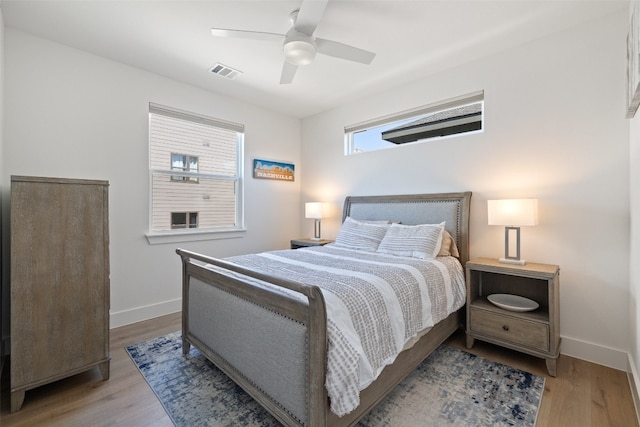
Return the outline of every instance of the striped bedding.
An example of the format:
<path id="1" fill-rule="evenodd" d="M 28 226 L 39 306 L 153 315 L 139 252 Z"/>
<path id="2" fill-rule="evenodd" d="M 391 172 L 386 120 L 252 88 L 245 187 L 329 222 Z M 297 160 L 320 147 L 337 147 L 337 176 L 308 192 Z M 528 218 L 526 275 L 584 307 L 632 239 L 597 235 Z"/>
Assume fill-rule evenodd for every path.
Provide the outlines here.
<path id="1" fill-rule="evenodd" d="M 284 277 L 321 288 L 327 304 L 328 354 L 327 389 L 331 402 L 331 410 L 340 417 L 347 414 L 359 405 L 359 392 L 375 380 L 385 366 L 392 363 L 409 342 L 462 306 L 465 301 L 464 271 L 457 259 L 452 257 L 440 257 L 424 260 L 342 248 L 330 243 L 322 247 L 267 252 L 226 258 L 231 262 L 276 276 Z"/>

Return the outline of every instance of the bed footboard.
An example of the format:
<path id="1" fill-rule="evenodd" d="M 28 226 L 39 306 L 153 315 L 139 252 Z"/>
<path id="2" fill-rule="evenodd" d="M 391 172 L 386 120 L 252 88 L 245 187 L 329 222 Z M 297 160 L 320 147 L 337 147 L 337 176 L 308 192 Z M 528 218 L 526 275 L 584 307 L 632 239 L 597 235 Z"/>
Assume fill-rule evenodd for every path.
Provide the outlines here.
<path id="1" fill-rule="evenodd" d="M 341 418 L 331 412 L 326 390 L 327 350 L 326 311 L 325 302 L 319 289 L 291 281 L 281 280 L 216 259 L 178 249 L 183 263 L 183 314 L 182 326 L 183 352 L 187 355 L 192 344 L 283 424 L 287 426 L 352 426 L 383 399 L 385 395 L 461 325 L 463 309 L 451 314 L 448 318 L 434 326 L 415 346 L 399 355 L 394 364 L 386 367 L 377 380 L 361 392 L 359 408 Z M 211 264 L 220 268 L 211 268 L 204 265 Z"/>
<path id="2" fill-rule="evenodd" d="M 290 281 L 274 279 L 223 261 L 178 249 L 183 262 L 183 352 L 188 352 L 190 345 L 194 345 L 224 372 L 285 425 L 325 425 L 328 398 L 324 387 L 326 367 L 326 312 L 322 295 L 319 289 Z M 204 262 L 221 268 L 206 268 Z M 280 290 L 269 282 L 286 289 Z"/>

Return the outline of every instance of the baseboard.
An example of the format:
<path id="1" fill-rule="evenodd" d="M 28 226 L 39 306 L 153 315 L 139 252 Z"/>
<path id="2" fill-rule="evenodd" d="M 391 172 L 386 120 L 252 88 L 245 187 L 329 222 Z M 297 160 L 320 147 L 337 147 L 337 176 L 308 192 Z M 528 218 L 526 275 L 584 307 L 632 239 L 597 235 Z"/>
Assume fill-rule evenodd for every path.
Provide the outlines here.
<path id="1" fill-rule="evenodd" d="M 639 382 L 640 378 L 636 369 L 636 366 L 630 353 L 628 359 L 627 374 L 629 382 L 631 392 L 636 412 L 636 416 L 639 424 L 640 424 L 640 395 L 639 397 L 640 384 Z"/>
<path id="2" fill-rule="evenodd" d="M 640 408 L 640 403 L 637 397 L 637 390 L 640 390 L 640 384 L 635 384 L 640 379 L 635 371 L 634 365 L 630 363 L 630 356 L 627 352 L 564 336 L 563 335 L 561 345 L 561 353 L 570 356 L 616 369 L 629 373 L 634 382 L 633 384 L 635 388 L 634 401 L 637 409 Z M 114 328 L 146 320 L 181 311 L 181 298 L 176 299 L 159 303 L 111 313 L 110 316 L 110 327 Z"/>
<path id="3" fill-rule="evenodd" d="M 561 353 L 583 360 L 620 370 L 628 373 L 628 353 L 619 349 L 615 349 L 565 336 L 562 336 L 561 349 Z"/>
<path id="4" fill-rule="evenodd" d="M 114 328 L 142 321 L 181 311 L 182 307 L 182 298 L 171 300 L 160 303 L 144 306 L 122 311 L 110 313 L 110 328 Z"/>

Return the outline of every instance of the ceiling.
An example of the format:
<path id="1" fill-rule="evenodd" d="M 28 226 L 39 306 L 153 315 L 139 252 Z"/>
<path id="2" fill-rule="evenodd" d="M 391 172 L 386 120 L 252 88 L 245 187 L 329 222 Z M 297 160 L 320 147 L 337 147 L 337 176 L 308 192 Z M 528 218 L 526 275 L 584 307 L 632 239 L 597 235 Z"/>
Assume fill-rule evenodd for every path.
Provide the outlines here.
<path id="1" fill-rule="evenodd" d="M 5 27 L 19 29 L 73 47 L 292 116 L 303 118 L 361 98 L 527 42 L 574 25 L 628 9 L 629 0 L 532 0 L 465 1 L 389 0 L 330 0 L 314 35 L 359 47 L 378 54 L 369 66 L 318 54 L 313 63 L 299 68 L 292 85 L 279 85 L 283 61 L 282 46 L 277 43 L 254 40 L 217 38 L 211 36 L 210 29 L 216 27 L 284 33 L 290 28 L 289 13 L 300 7 L 301 0 L 225 0 L 175 1 L 135 0 L 125 1 L 103 0 L 0 0 Z M 231 80 L 209 73 L 210 68 L 218 62 L 242 71 L 238 78 Z"/>

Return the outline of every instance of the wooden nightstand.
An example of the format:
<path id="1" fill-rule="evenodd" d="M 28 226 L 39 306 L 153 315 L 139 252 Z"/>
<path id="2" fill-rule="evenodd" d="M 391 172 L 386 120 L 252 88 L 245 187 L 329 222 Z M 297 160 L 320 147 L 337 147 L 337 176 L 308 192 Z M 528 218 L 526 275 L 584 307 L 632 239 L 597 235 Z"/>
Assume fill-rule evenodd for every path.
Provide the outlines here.
<path id="1" fill-rule="evenodd" d="M 331 240 L 323 239 L 319 240 L 315 240 L 310 238 L 303 238 L 299 239 L 291 240 L 291 249 L 296 249 L 304 247 L 317 246 L 322 246 L 335 241 Z"/>
<path id="2" fill-rule="evenodd" d="M 466 265 L 467 304 L 466 308 L 467 320 L 466 328 L 467 340 L 467 348 L 472 348 L 475 338 L 546 359 L 547 370 L 551 376 L 556 377 L 556 362 L 560 352 L 559 285 L 559 267 L 555 265 L 528 263 L 523 266 L 498 263 L 497 259 L 480 258 L 469 261 Z M 538 303 L 539 307 L 532 311 L 521 312 L 509 310 L 498 307 L 487 300 L 487 296 L 494 294 L 511 294 L 525 297 Z"/>

